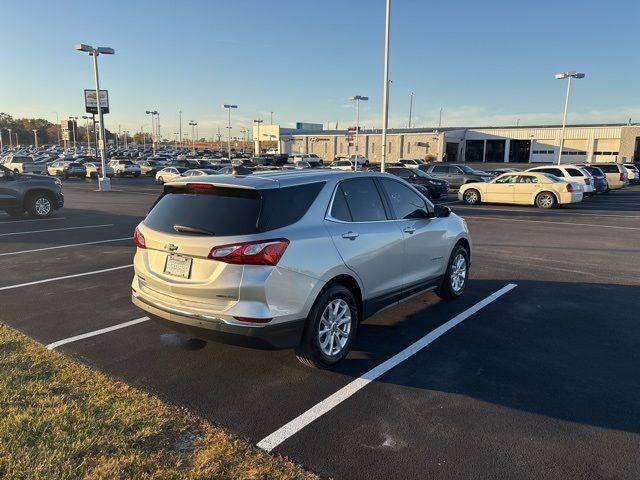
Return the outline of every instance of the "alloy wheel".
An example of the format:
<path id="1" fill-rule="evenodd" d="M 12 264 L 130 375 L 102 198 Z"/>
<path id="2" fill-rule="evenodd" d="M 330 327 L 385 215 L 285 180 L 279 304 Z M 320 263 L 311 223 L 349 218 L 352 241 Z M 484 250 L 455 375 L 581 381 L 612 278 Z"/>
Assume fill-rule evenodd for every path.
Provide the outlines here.
<path id="1" fill-rule="evenodd" d="M 328 303 L 323 312 L 318 325 L 318 342 L 322 353 L 330 357 L 341 354 L 348 342 L 351 330 L 351 311 L 349 305 L 345 300 L 338 298 Z"/>
<path id="2" fill-rule="evenodd" d="M 467 271 L 467 263 L 465 258 L 463 254 L 459 253 L 454 259 L 452 263 L 450 278 L 450 282 L 452 290 L 457 294 L 457 293 L 461 292 L 464 287 L 466 281 Z"/>
<path id="3" fill-rule="evenodd" d="M 34 206 L 35 212 L 40 216 L 46 216 L 50 213 L 51 209 L 51 203 L 49 199 L 45 197 L 39 197 L 35 202 Z"/>

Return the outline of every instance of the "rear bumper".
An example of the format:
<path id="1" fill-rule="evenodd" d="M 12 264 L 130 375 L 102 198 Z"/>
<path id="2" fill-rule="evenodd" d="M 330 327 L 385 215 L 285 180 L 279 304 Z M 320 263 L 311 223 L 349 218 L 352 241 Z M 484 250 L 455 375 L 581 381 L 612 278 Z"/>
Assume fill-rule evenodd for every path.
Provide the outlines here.
<path id="1" fill-rule="evenodd" d="M 295 347 L 300 344 L 305 324 L 305 319 L 292 321 L 271 325 L 247 326 L 230 324 L 221 319 L 217 319 L 213 317 L 203 318 L 199 315 L 186 312 L 178 312 L 172 309 L 156 304 L 132 294 L 132 302 L 147 313 L 150 318 L 158 323 L 162 324 L 173 330 L 198 338 L 216 341 L 222 343 L 262 349 L 282 349 Z"/>

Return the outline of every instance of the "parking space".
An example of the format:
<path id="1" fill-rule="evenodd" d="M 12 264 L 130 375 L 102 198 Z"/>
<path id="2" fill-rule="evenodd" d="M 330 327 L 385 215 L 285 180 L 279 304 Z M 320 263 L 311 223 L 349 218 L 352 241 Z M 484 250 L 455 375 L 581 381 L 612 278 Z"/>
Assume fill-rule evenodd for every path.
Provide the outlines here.
<path id="1" fill-rule="evenodd" d="M 443 302 L 433 293 L 423 294 L 364 321 L 349 357 L 334 371 L 311 370 L 296 361 L 291 351 L 258 350 L 186 339 L 152 322 L 130 303 L 132 232 L 162 189 L 149 179 L 115 179 L 112 193 L 95 193 L 96 183 L 74 180 L 64 181 L 66 206 L 49 220 L 15 222 L 0 213 L 0 289 L 3 295 L 1 321 L 46 344 L 132 321 L 124 327 L 69 342 L 56 348 L 130 384 L 141 387 L 267 449 L 286 455 L 321 474 L 341 478 L 563 478 L 635 478 L 640 468 L 640 384 L 637 379 L 639 329 L 633 300 L 639 286 L 640 187 L 586 199 L 583 203 L 545 212 L 536 208 L 493 205 L 465 206 L 453 194 L 439 200 L 467 220 L 475 246 L 468 292 L 456 302 Z M 384 363 L 415 345 L 396 362 Z"/>

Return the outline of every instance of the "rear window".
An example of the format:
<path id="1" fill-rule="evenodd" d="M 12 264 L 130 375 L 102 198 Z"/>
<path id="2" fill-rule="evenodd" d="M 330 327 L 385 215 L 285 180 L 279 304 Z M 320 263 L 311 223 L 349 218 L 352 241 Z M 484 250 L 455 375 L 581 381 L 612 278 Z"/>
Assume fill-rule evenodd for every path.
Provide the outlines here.
<path id="1" fill-rule="evenodd" d="M 571 168 L 567 168 L 567 171 L 571 177 L 584 177 L 583 173 L 580 171 L 576 169 Z"/>
<path id="2" fill-rule="evenodd" d="M 616 165 L 598 165 L 598 168 L 604 172 L 609 173 L 619 173 L 619 167 Z"/>
<path id="3" fill-rule="evenodd" d="M 144 220 L 145 225 L 155 230 L 174 234 L 178 233 L 173 227 L 177 224 L 211 232 L 217 236 L 247 235 L 270 231 L 290 225 L 299 221 L 309 208 L 324 185 L 324 181 L 315 183 L 275 189 L 255 190 L 250 189 L 215 187 L 210 190 L 189 190 L 178 187 L 167 187 L 167 191 L 162 195 Z"/>

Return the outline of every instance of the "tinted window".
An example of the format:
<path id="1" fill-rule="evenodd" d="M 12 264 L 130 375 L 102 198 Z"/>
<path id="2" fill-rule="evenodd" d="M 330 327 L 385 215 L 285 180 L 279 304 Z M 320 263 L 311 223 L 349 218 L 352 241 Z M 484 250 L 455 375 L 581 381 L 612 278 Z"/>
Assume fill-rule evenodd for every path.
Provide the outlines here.
<path id="1" fill-rule="evenodd" d="M 567 168 L 567 171 L 571 177 L 583 177 L 583 173 L 578 170 L 573 168 Z"/>
<path id="2" fill-rule="evenodd" d="M 352 221 L 351 213 L 350 213 L 343 190 L 339 185 L 335 193 L 332 206 L 331 212 L 330 214 L 333 218 L 344 221 Z"/>
<path id="3" fill-rule="evenodd" d="M 416 193 L 411 189 L 399 182 L 386 179 L 380 179 L 394 214 L 395 219 L 428 218 L 428 213 L 425 201 Z"/>
<path id="4" fill-rule="evenodd" d="M 545 168 L 541 169 L 536 169 L 537 172 L 549 173 L 549 174 L 562 178 L 564 175 L 562 171 L 562 170 L 555 168 Z"/>
<path id="5" fill-rule="evenodd" d="M 502 184 L 515 183 L 517 179 L 517 175 L 505 175 L 496 179 L 495 182 L 497 184 Z"/>
<path id="6" fill-rule="evenodd" d="M 609 173 L 619 173 L 619 170 L 617 165 L 598 165 L 598 168 L 604 172 Z"/>
<path id="7" fill-rule="evenodd" d="M 390 173 L 404 179 L 408 179 L 411 173 L 410 169 L 404 168 L 391 168 L 387 170 Z"/>
<path id="8" fill-rule="evenodd" d="M 195 190 L 182 187 L 168 187 L 167 192 L 163 194 L 144 220 L 145 225 L 155 230 L 177 234 L 173 227 L 177 224 L 201 229 L 211 232 L 216 236 L 245 235 L 269 231 L 295 223 L 302 218 L 325 183 L 315 183 L 291 187 L 258 191 L 247 189 L 217 187 L 210 190 Z"/>
<path id="9" fill-rule="evenodd" d="M 449 171 L 449 167 L 445 166 L 434 166 L 432 171 L 436 173 L 446 173 Z"/>
<path id="10" fill-rule="evenodd" d="M 353 221 L 359 222 L 372 221 L 379 221 L 387 219 L 381 198 L 372 178 L 363 178 L 361 179 L 350 180 L 341 182 L 341 186 Z"/>

